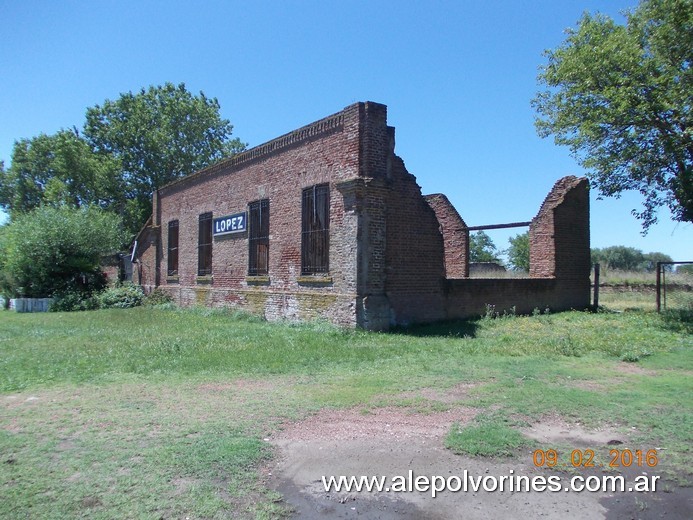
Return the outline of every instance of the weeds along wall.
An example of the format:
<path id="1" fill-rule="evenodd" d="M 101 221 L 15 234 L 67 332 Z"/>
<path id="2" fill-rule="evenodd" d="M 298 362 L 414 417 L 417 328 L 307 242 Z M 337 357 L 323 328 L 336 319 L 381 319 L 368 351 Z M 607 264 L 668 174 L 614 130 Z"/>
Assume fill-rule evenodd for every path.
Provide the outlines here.
<path id="1" fill-rule="evenodd" d="M 442 195 L 424 197 L 417 182 L 394 152 L 395 130 L 387 125 L 387 106 L 371 102 L 362 102 L 179 180 L 154 193 L 152 217 L 138 237 L 134 279 L 148 291 L 160 286 L 180 305 L 236 306 L 271 319 L 305 320 L 319 318 L 344 326 L 381 330 L 395 325 L 482 314 L 486 304 L 495 301 L 533 308 L 538 300 L 581 306 L 589 304 L 589 285 L 584 299 L 581 282 L 589 278 L 589 244 L 588 211 L 579 199 L 572 210 L 559 209 L 570 205 L 569 187 L 556 188 L 561 192 L 544 202 L 535 227 L 536 254 L 552 256 L 540 262 L 535 290 L 529 291 L 520 284 L 499 284 L 482 287 L 468 277 L 468 230 L 451 203 Z M 244 231 L 212 237 L 209 270 L 199 271 L 201 215 L 210 214 L 214 218 L 242 213 L 248 218 L 250 208 L 263 203 L 269 223 L 261 255 L 266 261 L 258 273 L 256 236 L 249 226 Z M 327 195 L 328 224 L 324 242 L 311 241 L 311 222 L 321 221 L 310 201 L 317 188 Z M 569 230 L 556 232 L 559 226 L 575 227 L 575 215 L 586 222 L 586 266 L 571 267 L 573 255 L 583 256 L 584 238 L 572 241 Z M 307 259 L 320 248 L 321 243 L 327 244 L 318 269 L 311 268 Z M 177 233 L 177 268 L 169 273 L 173 255 L 169 233 Z M 570 292 L 557 300 L 559 291 Z"/>

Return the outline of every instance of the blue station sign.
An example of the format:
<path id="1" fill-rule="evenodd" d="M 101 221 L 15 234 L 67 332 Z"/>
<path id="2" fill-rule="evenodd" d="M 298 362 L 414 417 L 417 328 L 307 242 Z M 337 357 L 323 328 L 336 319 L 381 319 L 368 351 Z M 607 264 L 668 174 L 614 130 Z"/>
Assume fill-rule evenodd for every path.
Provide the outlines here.
<path id="1" fill-rule="evenodd" d="M 247 227 L 247 221 L 246 212 L 242 212 L 213 219 L 213 235 L 218 236 L 235 233 L 245 232 Z"/>

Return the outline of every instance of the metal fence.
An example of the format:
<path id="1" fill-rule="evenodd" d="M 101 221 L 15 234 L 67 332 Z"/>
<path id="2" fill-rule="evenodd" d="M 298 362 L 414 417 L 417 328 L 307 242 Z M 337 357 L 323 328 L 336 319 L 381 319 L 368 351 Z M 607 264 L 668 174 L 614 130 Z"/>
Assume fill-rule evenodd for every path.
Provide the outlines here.
<path id="1" fill-rule="evenodd" d="M 693 270 L 689 271 L 680 268 L 680 266 L 689 265 L 693 265 L 693 261 L 687 261 L 683 262 L 658 262 L 656 268 L 656 292 L 657 310 L 660 312 L 664 310 L 689 310 L 693 311 Z"/>

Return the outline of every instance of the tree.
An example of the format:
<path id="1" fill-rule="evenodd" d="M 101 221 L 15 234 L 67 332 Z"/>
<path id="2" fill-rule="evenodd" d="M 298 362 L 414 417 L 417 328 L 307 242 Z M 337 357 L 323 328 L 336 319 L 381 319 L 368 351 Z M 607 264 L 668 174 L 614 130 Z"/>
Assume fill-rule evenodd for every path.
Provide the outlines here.
<path id="1" fill-rule="evenodd" d="M 637 190 L 644 196 L 643 211 L 632 211 L 642 222 L 644 233 L 657 220 L 657 209 L 667 205 L 676 221 L 693 221 L 693 71 L 693 4 L 690 0 L 643 0 L 633 12 L 627 14 L 627 25 L 619 25 L 607 16 L 584 14 L 577 27 L 569 30 L 566 41 L 555 50 L 546 51 L 548 62 L 537 79 L 548 88 L 539 93 L 532 103 L 538 112 L 536 127 L 542 138 L 553 134 L 556 144 L 568 146 L 571 152 L 588 171 L 593 185 L 598 188 L 602 196 L 618 196 L 625 190 Z"/>
<path id="2" fill-rule="evenodd" d="M 220 107 L 216 98 L 207 98 L 202 92 L 197 96 L 192 95 L 182 83 L 177 86 L 167 82 L 165 85 L 141 89 L 136 95 L 131 92 L 123 94 L 115 101 L 108 100 L 87 110 L 84 132 L 85 137 L 97 153 L 111 155 L 117 159 L 121 167 L 126 189 L 126 197 L 131 201 L 126 216 L 128 227 L 132 230 L 142 225 L 151 212 L 151 197 L 153 191 L 176 179 L 196 171 L 244 149 L 245 145 L 237 139 L 230 139 L 233 128 L 229 121 L 220 117 Z"/>
<path id="3" fill-rule="evenodd" d="M 658 262 L 673 262 L 672 257 L 666 254 L 659 252 L 651 252 L 643 255 L 644 260 L 643 263 L 643 269 L 649 272 L 652 272 L 656 270 L 656 266 Z M 664 266 L 665 270 L 672 271 L 672 266 L 670 265 Z"/>
<path id="4" fill-rule="evenodd" d="M 12 287 L 10 279 L 5 267 L 6 259 L 6 236 L 7 225 L 0 225 L 0 296 L 4 297 L 4 308 L 8 308 L 10 296 L 12 293 Z"/>
<path id="5" fill-rule="evenodd" d="M 42 134 L 31 139 L 25 139 L 15 142 L 12 155 L 12 162 L 9 169 L 0 168 L 0 206 L 12 215 L 28 212 L 43 204 L 80 206 L 92 204 L 107 208 L 117 206 L 121 208 L 125 201 L 119 167 L 116 161 L 109 156 L 95 154 L 85 140 L 81 138 L 76 130 L 62 130 L 53 135 Z"/>
<path id="6" fill-rule="evenodd" d="M 529 231 L 509 238 L 510 246 L 507 251 L 508 259 L 511 268 L 516 271 L 523 271 L 528 272 L 530 265 Z"/>
<path id="7" fill-rule="evenodd" d="M 499 253 L 491 238 L 483 231 L 478 231 L 470 235 L 469 251 L 470 253 L 470 262 L 499 262 Z"/>
<path id="8" fill-rule="evenodd" d="M 0 160 L 0 208 L 6 209 L 2 202 L 4 200 L 9 197 L 10 190 L 5 186 L 5 180 L 7 173 L 4 165 L 4 161 Z"/>
<path id="9" fill-rule="evenodd" d="M 592 263 L 598 263 L 606 269 L 610 269 L 626 271 L 646 271 L 650 272 L 655 270 L 657 262 L 673 262 L 670 256 L 660 252 L 652 252 L 644 254 L 641 250 L 635 248 L 623 246 L 611 246 L 604 248 L 593 248 L 591 251 L 591 257 Z M 665 266 L 666 270 L 671 271 L 671 266 Z"/>
<path id="10" fill-rule="evenodd" d="M 124 239 L 122 225 L 118 216 L 92 206 L 82 208 L 42 206 L 13 218 L 10 224 L 0 228 L 0 277 L 3 291 L 8 296 L 47 297 L 68 289 L 89 291 L 100 289 L 105 281 L 99 268 L 102 256 L 116 252 Z"/>
<path id="11" fill-rule="evenodd" d="M 600 263 L 605 269 L 625 270 L 634 271 L 641 270 L 644 264 L 645 260 L 644 256 L 641 250 L 635 248 L 623 246 L 612 246 L 601 249 L 597 248 L 592 249 L 592 259 L 593 263 Z"/>

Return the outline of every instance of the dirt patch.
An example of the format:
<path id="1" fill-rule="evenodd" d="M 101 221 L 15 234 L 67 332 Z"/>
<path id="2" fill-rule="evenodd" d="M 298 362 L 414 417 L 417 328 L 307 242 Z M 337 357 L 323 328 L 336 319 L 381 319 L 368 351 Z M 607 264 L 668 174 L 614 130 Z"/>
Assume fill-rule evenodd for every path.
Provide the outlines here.
<path id="1" fill-rule="evenodd" d="M 653 376 L 658 373 L 654 370 L 646 369 L 642 367 L 635 363 L 629 362 L 620 362 L 615 367 L 616 372 L 624 374 L 628 374 L 649 376 Z"/>
<path id="2" fill-rule="evenodd" d="M 199 481 L 195 479 L 189 478 L 178 477 L 171 480 L 171 485 L 173 486 L 174 490 L 172 494 L 174 496 L 178 496 L 187 493 L 190 489 L 196 485 L 199 485 Z"/>
<path id="3" fill-rule="evenodd" d="M 405 407 L 386 407 L 374 409 L 323 410 L 303 421 L 285 424 L 277 438 L 277 442 L 331 439 L 335 441 L 340 441 L 377 438 L 385 441 L 401 439 L 405 440 L 415 438 L 440 438 L 446 434 L 452 422 L 467 423 L 478 413 L 475 409 L 463 407 L 454 407 L 446 411 L 423 414 L 412 413 Z"/>
<path id="4" fill-rule="evenodd" d="M 493 460 L 455 455 L 444 447 L 444 438 L 453 422 L 465 424 L 473 419 L 475 410 L 458 406 L 442 413 L 416 414 L 405 408 L 388 407 L 374 410 L 325 410 L 300 422 L 285 425 L 284 429 L 269 440 L 280 454 L 265 471 L 265 483 L 282 494 L 287 505 L 294 510 L 295 519 L 410 519 L 419 518 L 436 519 L 459 518 L 462 511 L 465 519 L 508 518 L 532 519 L 537 518 L 658 518 L 663 514 L 670 518 L 693 518 L 690 499 L 691 493 L 677 489 L 670 493 L 639 493 L 513 492 L 508 489 L 494 492 L 478 491 L 441 492 L 434 499 L 429 492 L 326 491 L 321 477 L 382 476 L 388 486 L 397 477 L 459 477 L 546 476 L 560 474 L 566 483 L 574 475 L 533 467 L 531 450 L 512 459 Z M 611 427 L 592 431 L 578 425 L 570 424 L 558 417 L 545 418 L 525 432 L 541 441 L 574 443 L 578 446 L 594 443 L 604 444 L 624 437 Z"/>
<path id="5" fill-rule="evenodd" d="M 199 393 L 208 394 L 214 394 L 222 392 L 246 392 L 259 393 L 274 389 L 275 387 L 270 381 L 248 380 L 239 379 L 229 383 L 207 383 L 198 385 L 197 389 Z"/>
<path id="6" fill-rule="evenodd" d="M 602 426 L 596 429 L 588 429 L 579 423 L 570 423 L 557 416 L 546 416 L 531 426 L 520 431 L 525 435 L 546 445 L 555 447 L 559 444 L 566 444 L 576 447 L 584 447 L 595 448 L 599 446 L 605 446 L 609 444 L 620 444 L 626 441 L 633 432 L 622 433 L 612 426 Z"/>
<path id="7" fill-rule="evenodd" d="M 2 403 L 6 408 L 11 409 L 29 405 L 36 405 L 40 399 L 36 396 L 27 396 L 9 395 L 4 398 Z"/>
<path id="8" fill-rule="evenodd" d="M 22 426 L 17 418 L 11 418 L 9 422 L 0 426 L 3 430 L 9 433 L 16 434 L 22 432 Z"/>
<path id="9" fill-rule="evenodd" d="M 86 509 L 90 509 L 98 507 L 102 505 L 101 498 L 94 496 L 88 496 L 81 499 L 81 504 L 82 508 Z"/>
<path id="10" fill-rule="evenodd" d="M 423 399 L 440 402 L 447 404 L 451 404 L 463 401 L 468 398 L 469 391 L 473 388 L 478 387 L 479 383 L 461 383 L 446 390 L 442 390 L 427 388 L 402 393 L 398 396 L 403 399 Z"/>
<path id="11" fill-rule="evenodd" d="M 606 390 L 606 385 L 597 382 L 584 380 L 570 379 L 564 383 L 566 386 L 582 390 L 594 392 L 602 392 Z"/>

